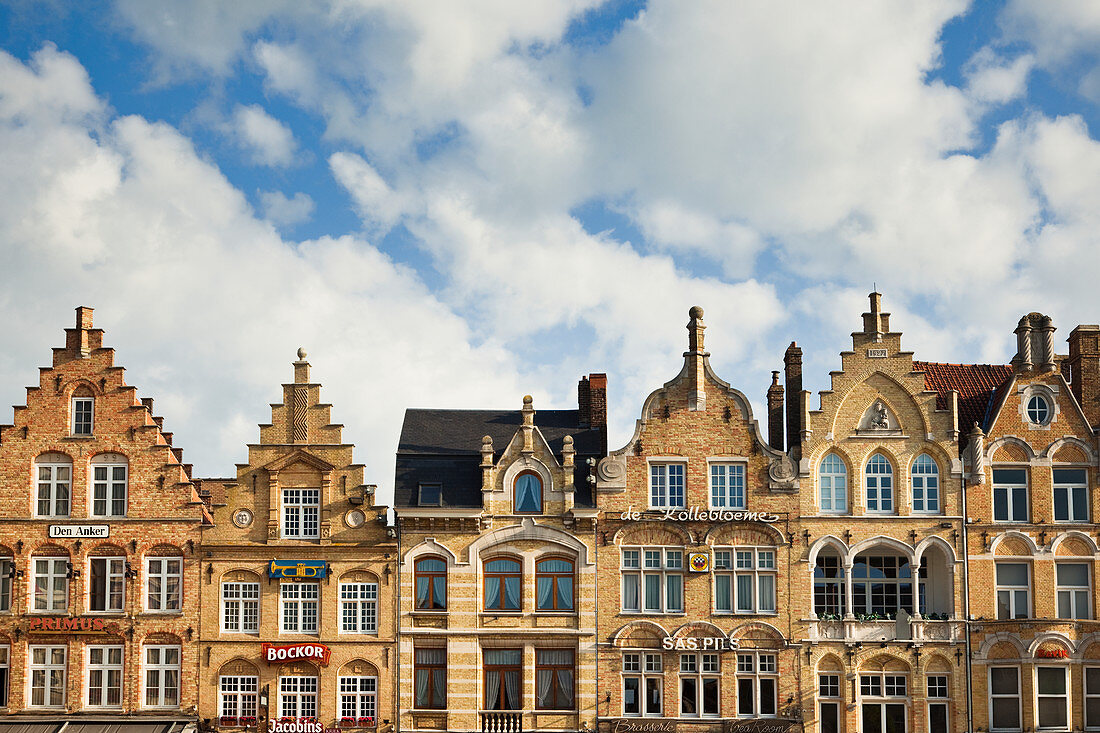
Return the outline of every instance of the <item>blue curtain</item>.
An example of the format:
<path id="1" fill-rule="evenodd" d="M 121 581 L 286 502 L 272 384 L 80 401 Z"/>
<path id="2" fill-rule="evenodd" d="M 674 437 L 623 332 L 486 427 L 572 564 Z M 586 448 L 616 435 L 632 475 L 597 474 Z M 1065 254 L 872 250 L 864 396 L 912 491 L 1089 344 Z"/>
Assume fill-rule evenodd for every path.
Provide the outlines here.
<path id="1" fill-rule="evenodd" d="M 515 511 L 520 512 L 537 512 L 541 510 L 541 481 L 534 474 L 523 474 L 517 478 L 515 485 Z"/>

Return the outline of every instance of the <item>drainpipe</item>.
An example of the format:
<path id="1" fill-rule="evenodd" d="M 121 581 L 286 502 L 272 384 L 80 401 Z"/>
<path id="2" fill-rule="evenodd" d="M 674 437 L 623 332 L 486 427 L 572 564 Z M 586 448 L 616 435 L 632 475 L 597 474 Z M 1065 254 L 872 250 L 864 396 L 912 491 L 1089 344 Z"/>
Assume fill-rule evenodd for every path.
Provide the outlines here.
<path id="1" fill-rule="evenodd" d="M 963 616 L 965 633 L 966 667 L 965 671 L 966 675 L 967 693 L 966 697 L 967 719 L 966 730 L 970 733 L 973 729 L 973 700 L 970 605 L 969 590 L 969 555 L 968 518 L 966 488 L 967 482 L 965 469 L 961 478 L 963 558 Z"/>

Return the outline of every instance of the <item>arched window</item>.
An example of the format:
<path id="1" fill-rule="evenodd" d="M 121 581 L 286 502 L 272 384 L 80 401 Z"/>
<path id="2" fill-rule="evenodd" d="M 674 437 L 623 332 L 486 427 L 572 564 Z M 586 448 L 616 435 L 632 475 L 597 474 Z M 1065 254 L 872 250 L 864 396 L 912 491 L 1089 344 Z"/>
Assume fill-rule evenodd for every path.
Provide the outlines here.
<path id="1" fill-rule="evenodd" d="M 495 610 L 516 611 L 520 610 L 521 601 L 522 566 L 520 561 L 512 558 L 494 558 L 484 562 L 484 604 L 485 610 Z"/>
<path id="2" fill-rule="evenodd" d="M 516 478 L 514 486 L 514 512 L 519 513 L 542 513 L 542 482 L 538 475 L 532 472 L 523 472 Z"/>
<path id="3" fill-rule="evenodd" d="M 426 557 L 415 561 L 415 595 L 416 609 L 423 610 L 446 610 L 446 562 L 440 557 Z"/>
<path id="4" fill-rule="evenodd" d="M 844 580 L 844 566 L 839 555 L 835 552 L 823 552 L 818 555 L 814 570 L 814 610 L 819 618 L 829 616 L 838 621 L 846 610 Z"/>
<path id="5" fill-rule="evenodd" d="M 939 473 L 937 464 L 928 454 L 922 454 L 914 461 L 911 471 L 912 499 L 912 512 L 935 513 L 940 513 Z"/>
<path id="6" fill-rule="evenodd" d="M 889 461 L 882 454 L 874 454 L 866 466 L 866 508 L 868 512 L 881 513 L 890 513 L 894 512 L 893 497 L 893 468 Z"/>
<path id="7" fill-rule="evenodd" d="M 35 460 L 35 469 L 37 488 L 36 515 L 42 517 L 65 517 L 71 514 L 71 489 L 72 461 L 67 455 L 60 453 L 44 453 Z"/>
<path id="8" fill-rule="evenodd" d="M 536 562 L 536 601 L 538 610 L 555 611 L 570 611 L 574 609 L 574 566 L 572 560 L 554 557 L 542 559 Z"/>
<path id="9" fill-rule="evenodd" d="M 119 453 L 103 453 L 91 458 L 92 467 L 91 515 L 98 517 L 118 517 L 125 516 L 127 511 L 127 458 Z"/>
<path id="10" fill-rule="evenodd" d="M 847 509 L 847 469 L 841 458 L 835 454 L 829 454 L 822 461 L 819 468 L 820 511 L 824 513 L 845 513 Z"/>

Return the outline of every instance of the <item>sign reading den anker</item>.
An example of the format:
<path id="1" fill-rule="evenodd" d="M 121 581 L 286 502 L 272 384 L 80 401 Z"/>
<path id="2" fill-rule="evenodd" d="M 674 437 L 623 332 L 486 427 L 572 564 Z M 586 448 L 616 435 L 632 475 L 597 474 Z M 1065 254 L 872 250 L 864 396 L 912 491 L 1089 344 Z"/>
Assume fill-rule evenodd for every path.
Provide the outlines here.
<path id="1" fill-rule="evenodd" d="M 108 538 L 110 529 L 109 525 L 49 525 L 48 530 L 48 536 L 51 538 L 71 538 L 75 539 L 96 538 Z"/>

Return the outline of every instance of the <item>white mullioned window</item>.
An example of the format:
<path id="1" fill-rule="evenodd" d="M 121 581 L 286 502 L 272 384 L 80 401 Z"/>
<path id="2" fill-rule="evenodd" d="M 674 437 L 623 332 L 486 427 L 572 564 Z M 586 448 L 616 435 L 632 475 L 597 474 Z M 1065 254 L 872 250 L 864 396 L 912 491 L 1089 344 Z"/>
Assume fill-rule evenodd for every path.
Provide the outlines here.
<path id="1" fill-rule="evenodd" d="M 906 675 L 874 673 L 872 674 L 861 674 L 859 678 L 860 716 L 863 733 L 890 733 L 896 730 L 905 730 L 907 716 L 908 688 Z"/>
<path id="2" fill-rule="evenodd" d="M 68 517 L 71 513 L 71 492 L 72 462 L 65 456 L 57 453 L 40 456 L 35 463 L 37 478 L 37 491 L 35 507 L 35 515 L 41 517 Z"/>
<path id="3" fill-rule="evenodd" d="M 1038 425 L 1042 425 L 1046 424 L 1050 416 L 1050 409 L 1047 400 L 1042 395 L 1035 395 L 1029 398 L 1026 409 L 1026 413 L 1029 420 L 1033 423 Z"/>
<path id="4" fill-rule="evenodd" d="M 312 718 L 317 716 L 317 704 L 318 678 L 311 676 L 281 676 L 279 682 L 279 711 L 280 717 L 300 718 Z"/>
<path id="5" fill-rule="evenodd" d="M 144 649 L 144 673 L 145 685 L 144 708 L 175 708 L 180 706 L 180 695 L 181 647 L 172 645 L 146 645 Z"/>
<path id="6" fill-rule="evenodd" d="M 88 684 L 86 702 L 89 707 L 104 707 L 113 708 L 121 706 L 121 699 L 123 664 L 123 646 L 100 646 L 87 646 Z"/>
<path id="7" fill-rule="evenodd" d="M 623 717 L 658 717 L 662 715 L 663 705 L 662 689 L 664 681 L 661 655 L 637 652 L 623 654 L 622 674 L 623 692 Z"/>
<path id="8" fill-rule="evenodd" d="M 369 718 L 373 720 L 376 716 L 377 702 L 377 678 L 372 676 L 340 676 L 338 680 L 339 694 L 339 709 L 341 718 Z"/>
<path id="9" fill-rule="evenodd" d="M 736 509 L 741 510 L 746 509 L 745 465 L 736 463 L 710 463 L 710 504 L 713 509 Z"/>
<path id="10" fill-rule="evenodd" d="M 1084 672 L 1085 682 L 1084 687 L 1084 721 L 1086 730 L 1100 730 L 1100 667 L 1085 667 Z"/>
<path id="11" fill-rule="evenodd" d="M 848 512 L 847 486 L 847 468 L 842 459 L 834 453 L 830 453 L 822 461 L 819 467 L 819 480 L 820 512 L 825 513 L 843 514 Z"/>
<path id="12" fill-rule="evenodd" d="M 1056 591 L 1057 613 L 1059 618 L 1068 619 L 1091 619 L 1091 599 L 1089 569 L 1089 563 L 1076 563 L 1058 562 L 1056 566 Z"/>
<path id="13" fill-rule="evenodd" d="M 720 713 L 720 675 L 719 656 L 715 654 L 682 654 L 680 658 L 680 717 L 718 717 Z"/>
<path id="14" fill-rule="evenodd" d="M 1089 522 L 1087 470 L 1083 468 L 1053 468 L 1053 479 L 1054 520 L 1060 522 Z"/>
<path id="15" fill-rule="evenodd" d="M 12 598 L 12 582 L 15 575 L 15 568 L 14 559 L 9 557 L 0 557 L 0 612 L 7 612 L 11 610 Z"/>
<path id="16" fill-rule="evenodd" d="M 836 673 L 823 673 L 818 676 L 819 686 L 819 728 L 823 733 L 840 731 L 841 692 L 840 675 Z"/>
<path id="17" fill-rule="evenodd" d="M 1039 666 L 1035 668 L 1036 678 L 1037 716 L 1039 729 L 1067 730 L 1069 728 L 1070 702 L 1068 691 L 1068 667 Z"/>
<path id="18" fill-rule="evenodd" d="M 32 558 L 33 578 L 33 611 L 59 612 L 66 611 L 68 607 L 68 599 L 69 561 L 67 557 Z"/>
<path id="19" fill-rule="evenodd" d="M 123 611 L 125 602 L 125 557 L 95 557 L 89 558 L 89 580 L 88 584 L 89 600 L 89 610 L 93 612 L 103 612 L 107 613 Z"/>
<path id="20" fill-rule="evenodd" d="M 997 562 L 995 570 L 997 605 L 997 619 L 1002 620 L 1030 617 L 1030 571 L 1027 563 L 1011 563 Z"/>
<path id="21" fill-rule="evenodd" d="M 282 490 L 283 532 L 283 538 L 315 539 L 319 536 L 320 489 L 295 488 Z"/>
<path id="22" fill-rule="evenodd" d="M 91 436 L 93 433 L 93 416 L 94 398 L 90 397 L 74 397 L 71 402 L 71 434 L 75 436 Z"/>
<path id="23" fill-rule="evenodd" d="M 938 464 L 927 454 L 922 454 L 913 463 L 911 469 L 912 509 L 913 513 L 924 513 L 935 514 L 941 512 Z"/>
<path id="24" fill-rule="evenodd" d="M 341 633 L 352 633 L 373 634 L 377 633 L 378 609 L 378 583 L 340 583 L 341 614 Z"/>
<path id="25" fill-rule="evenodd" d="M 992 472 L 993 476 L 993 497 L 994 501 L 993 516 L 995 522 L 1027 522 L 1029 518 L 1027 472 L 1024 468 L 994 468 Z"/>
<path id="26" fill-rule="evenodd" d="M 10 645 L 0 645 L 0 707 L 7 707 L 9 703 L 10 671 Z"/>
<path id="27" fill-rule="evenodd" d="M 737 690 L 737 717 L 773 717 L 777 716 L 778 692 L 778 677 L 777 658 L 774 653 L 755 652 L 742 650 L 737 653 L 737 672 L 736 676 Z"/>
<path id="28" fill-rule="evenodd" d="M 684 609 L 683 600 L 683 548 L 649 547 L 623 548 L 621 556 L 622 562 L 622 610 L 646 613 L 682 613 Z"/>
<path id="29" fill-rule="evenodd" d="M 260 600 L 260 584 L 255 582 L 222 582 L 222 630 L 226 632 L 258 633 L 259 627 Z"/>
<path id="30" fill-rule="evenodd" d="M 221 718 L 257 718 L 258 702 L 258 676 L 247 676 L 224 675 L 219 678 L 219 709 Z"/>
<path id="31" fill-rule="evenodd" d="M 283 583 L 280 587 L 280 632 L 285 633 L 293 633 L 316 634 L 318 630 L 319 584 L 314 581 L 304 583 Z"/>
<path id="32" fill-rule="evenodd" d="M 949 677 L 945 675 L 927 675 L 928 717 L 928 733 L 950 733 L 950 717 L 949 710 L 951 693 L 949 683 Z"/>
<path id="33" fill-rule="evenodd" d="M 66 700 L 67 647 L 63 645 L 57 646 L 32 646 L 28 649 L 30 676 L 30 696 L 29 707 L 40 708 L 64 708 Z"/>
<path id="34" fill-rule="evenodd" d="M 989 667 L 990 711 L 990 731 L 1022 731 L 1022 699 L 1020 685 L 1020 671 L 1018 667 Z"/>
<path id="35" fill-rule="evenodd" d="M 893 467 L 887 458 L 881 454 L 874 454 L 867 463 L 865 471 L 866 497 L 866 508 L 869 513 L 894 513 L 893 494 Z"/>
<path id="36" fill-rule="evenodd" d="M 774 613 L 776 609 L 776 558 L 774 548 L 742 548 L 716 549 L 714 558 L 716 611 L 743 613 Z"/>
<path id="37" fill-rule="evenodd" d="M 95 517 L 123 517 L 127 514 L 128 468 L 125 457 L 119 454 L 101 454 L 92 459 L 92 470 L 91 515 Z"/>
<path id="38" fill-rule="evenodd" d="M 686 467 L 684 463 L 652 463 L 650 467 L 650 509 L 685 508 L 685 471 Z"/>
<path id="39" fill-rule="evenodd" d="M 181 611 L 181 594 L 183 557 L 148 557 L 146 561 L 146 610 L 151 612 L 166 613 L 174 613 Z"/>

